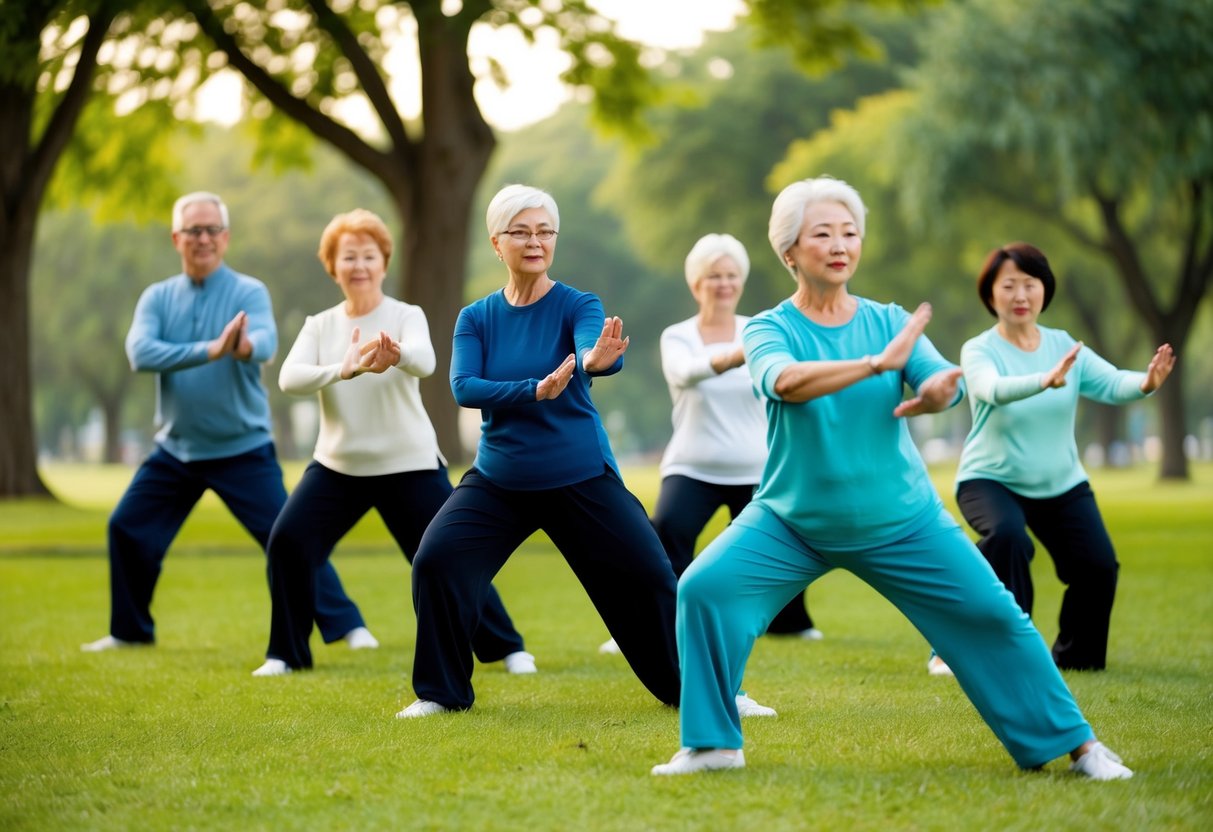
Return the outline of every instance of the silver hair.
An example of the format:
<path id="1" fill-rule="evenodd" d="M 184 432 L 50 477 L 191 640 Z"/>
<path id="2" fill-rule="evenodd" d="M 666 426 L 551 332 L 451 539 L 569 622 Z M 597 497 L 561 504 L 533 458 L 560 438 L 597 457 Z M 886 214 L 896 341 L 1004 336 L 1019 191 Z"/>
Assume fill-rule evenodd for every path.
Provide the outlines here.
<path id="1" fill-rule="evenodd" d="M 685 275 L 688 285 L 693 291 L 697 283 L 708 274 L 713 264 L 721 258 L 728 256 L 738 265 L 743 284 L 748 276 L 750 264 L 747 252 L 743 244 L 730 234 L 718 234 L 712 233 L 701 237 L 694 245 L 686 257 L 684 264 Z"/>
<path id="2" fill-rule="evenodd" d="M 215 204 L 218 208 L 224 229 L 230 227 L 228 208 L 220 197 L 214 193 L 202 191 L 196 191 L 179 197 L 175 202 L 172 209 L 172 223 L 171 230 L 174 232 L 182 230 L 184 210 L 190 205 L 209 202 Z"/>
<path id="3" fill-rule="evenodd" d="M 559 231 L 559 212 L 555 201 L 549 193 L 540 189 L 520 184 L 512 184 L 504 187 L 492 198 L 486 212 L 486 224 L 490 237 L 494 237 L 506 229 L 510 221 L 522 211 L 532 208 L 543 208 L 550 214 L 554 230 Z"/>
<path id="4" fill-rule="evenodd" d="M 796 243 L 802 228 L 807 205 L 830 201 L 838 202 L 845 206 L 852 215 L 860 237 L 864 238 L 866 209 L 858 191 L 844 181 L 825 175 L 795 182 L 784 188 L 774 200 L 768 228 L 768 239 L 782 265 L 792 271 L 785 259 L 785 253 Z"/>

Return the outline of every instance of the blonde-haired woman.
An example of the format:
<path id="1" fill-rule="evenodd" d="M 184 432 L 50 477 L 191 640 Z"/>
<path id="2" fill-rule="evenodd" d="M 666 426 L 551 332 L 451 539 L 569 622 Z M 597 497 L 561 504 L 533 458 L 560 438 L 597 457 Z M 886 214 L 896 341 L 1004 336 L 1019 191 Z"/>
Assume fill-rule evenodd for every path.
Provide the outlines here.
<path id="1" fill-rule="evenodd" d="M 316 568 L 327 563 L 335 544 L 373 507 L 411 562 L 426 527 L 452 491 L 445 463 L 419 393 L 419 380 L 434 372 L 436 361 L 425 314 L 420 308 L 384 295 L 383 284 L 392 251 L 392 239 L 384 222 L 372 212 L 358 209 L 335 216 L 322 233 L 318 256 L 344 296 L 343 302 L 307 319 L 280 372 L 279 384 L 285 393 L 318 396 L 322 421 L 313 458 L 275 523 L 268 544 L 272 604 L 271 631 L 266 661 L 253 675 L 274 676 L 313 666 L 308 641 L 313 617 Z M 504 661 L 507 672 L 534 673 L 536 668 L 494 588 L 486 589 L 479 626 L 469 638 L 481 662 Z M 351 646 L 376 647 L 377 643 L 360 621 L 361 641 Z"/>

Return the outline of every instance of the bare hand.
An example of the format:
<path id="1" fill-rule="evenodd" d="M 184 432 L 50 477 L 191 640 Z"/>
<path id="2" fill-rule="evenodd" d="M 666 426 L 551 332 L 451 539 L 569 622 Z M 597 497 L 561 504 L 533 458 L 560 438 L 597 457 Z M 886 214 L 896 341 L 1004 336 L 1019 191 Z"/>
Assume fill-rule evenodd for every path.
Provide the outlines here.
<path id="1" fill-rule="evenodd" d="M 562 394 L 566 388 L 576 367 L 576 358 L 574 354 L 569 354 L 556 369 L 539 382 L 536 391 L 536 400 L 541 401 L 556 398 Z"/>
<path id="2" fill-rule="evenodd" d="M 935 373 L 922 384 L 916 397 L 904 401 L 895 408 L 893 414 L 895 418 L 915 416 L 920 414 L 941 412 L 949 407 L 956 397 L 959 383 L 962 373 L 961 368 L 956 367 Z"/>
<path id="3" fill-rule="evenodd" d="M 1147 377 L 1140 388 L 1143 393 L 1150 394 L 1160 387 L 1172 371 L 1175 363 L 1175 356 L 1171 345 L 1167 343 L 1159 347 L 1149 363 L 1146 373 Z"/>
<path id="4" fill-rule="evenodd" d="M 247 352 L 243 355 L 236 354 L 239 358 L 247 358 L 251 353 L 251 345 L 248 341 L 247 330 L 247 314 L 241 310 L 232 320 L 228 322 L 219 336 L 208 343 L 207 352 L 208 360 L 216 360 L 228 354 L 235 354 L 243 346 L 242 342 L 247 344 Z"/>
<path id="5" fill-rule="evenodd" d="M 710 365 L 716 374 L 722 374 L 727 371 L 741 366 L 745 364 L 746 358 L 743 347 L 738 347 L 734 350 L 729 352 L 716 354 L 710 360 Z"/>
<path id="6" fill-rule="evenodd" d="M 361 359 L 360 363 L 366 372 L 382 373 L 399 363 L 401 355 L 400 344 L 395 341 L 384 331 L 380 331 L 377 339 L 373 339 L 360 347 Z"/>
<path id="7" fill-rule="evenodd" d="M 1043 375 L 1041 381 L 1042 389 L 1065 387 L 1067 374 L 1074 364 L 1078 354 L 1083 346 L 1083 342 L 1077 342 L 1063 357 L 1055 367 Z"/>
<path id="8" fill-rule="evenodd" d="M 353 327 L 350 343 L 343 360 L 339 376 L 346 381 L 366 371 L 362 363 L 363 356 L 362 349 L 359 345 L 360 333 L 360 327 Z"/>
<path id="9" fill-rule="evenodd" d="M 925 302 L 920 304 L 901 330 L 876 358 L 876 365 L 880 371 L 899 370 L 905 366 L 912 352 L 918 337 L 923 333 L 932 316 L 932 306 Z"/>
<path id="10" fill-rule="evenodd" d="M 607 317 L 604 322 L 602 333 L 594 347 L 587 352 L 583 361 L 583 365 L 586 372 L 599 372 L 610 368 L 621 355 L 628 349 L 630 337 L 622 337 L 622 320 L 618 317 Z"/>

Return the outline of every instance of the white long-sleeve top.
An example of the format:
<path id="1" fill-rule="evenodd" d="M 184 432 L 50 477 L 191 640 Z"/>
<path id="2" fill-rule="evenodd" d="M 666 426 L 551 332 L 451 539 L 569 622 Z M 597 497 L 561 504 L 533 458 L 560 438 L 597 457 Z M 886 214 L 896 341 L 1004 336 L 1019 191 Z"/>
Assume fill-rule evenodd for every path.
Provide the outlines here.
<path id="1" fill-rule="evenodd" d="M 759 482 L 767 456 L 766 439 L 767 423 L 763 405 L 755 393 L 749 372 L 744 365 L 717 375 L 710 363 L 712 356 L 741 347 L 743 330 L 750 318 L 736 315 L 734 341 L 704 344 L 695 317 L 670 326 L 663 331 L 660 341 L 662 366 L 673 404 L 672 416 L 673 434 L 660 464 L 661 476 L 680 475 L 706 482 L 724 485 L 755 484 Z"/>
<path id="2" fill-rule="evenodd" d="M 372 312 L 359 317 L 348 317 L 343 303 L 307 318 L 280 371 L 279 386 L 286 393 L 296 395 L 319 394 L 321 417 L 314 458 L 325 467 L 349 476 L 374 476 L 418 470 L 433 470 L 443 463 L 432 424 L 420 398 L 419 379 L 434 373 L 436 360 L 425 315 L 421 308 L 386 296 Z M 339 373 L 355 327 L 359 327 L 363 344 L 384 331 L 400 344 L 401 356 L 397 365 L 381 374 L 365 373 L 344 381 Z"/>

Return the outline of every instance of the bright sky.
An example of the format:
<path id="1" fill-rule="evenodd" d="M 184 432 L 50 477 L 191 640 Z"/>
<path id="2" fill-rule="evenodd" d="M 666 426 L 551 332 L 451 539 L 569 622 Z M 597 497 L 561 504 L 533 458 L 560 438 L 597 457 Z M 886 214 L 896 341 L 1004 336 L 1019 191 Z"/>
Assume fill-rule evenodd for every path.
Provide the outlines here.
<path id="1" fill-rule="evenodd" d="M 557 79 L 567 60 L 552 37 L 529 46 L 516 31 L 480 27 L 472 30 L 469 47 L 474 69 L 483 78 L 489 55 L 495 57 L 505 67 L 511 86 L 503 90 L 487 79 L 478 83 L 474 92 L 487 120 L 500 130 L 516 129 L 551 115 L 570 95 Z M 737 15 L 744 10 L 743 0 L 591 0 L 601 14 L 617 21 L 620 34 L 653 46 L 668 49 L 693 48 L 701 43 L 705 32 L 730 29 Z M 404 37 L 389 52 L 385 65 L 393 95 L 405 117 L 415 117 L 419 111 L 419 86 L 412 44 L 415 25 L 407 17 L 402 25 Z M 199 91 L 197 118 L 231 124 L 240 118 L 241 76 L 227 69 L 215 76 Z M 350 125 L 376 123 L 367 104 L 360 98 L 344 103 L 337 114 Z"/>

